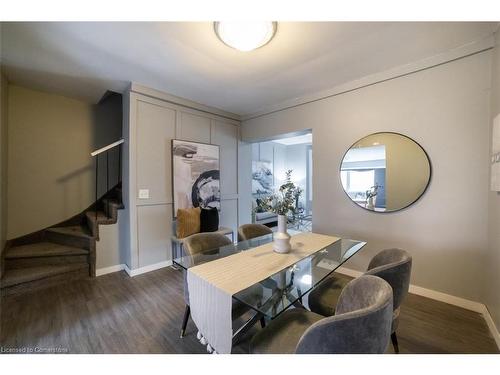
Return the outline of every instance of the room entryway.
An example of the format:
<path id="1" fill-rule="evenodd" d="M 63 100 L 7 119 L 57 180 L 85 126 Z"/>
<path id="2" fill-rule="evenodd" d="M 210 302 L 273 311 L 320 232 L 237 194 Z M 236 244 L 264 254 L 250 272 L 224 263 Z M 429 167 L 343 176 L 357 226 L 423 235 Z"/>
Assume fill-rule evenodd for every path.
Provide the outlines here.
<path id="1" fill-rule="evenodd" d="M 312 176 L 313 171 L 312 164 L 312 131 L 305 131 L 304 133 L 285 136 L 262 142 L 252 143 L 252 187 L 251 191 L 252 199 L 252 222 L 263 224 L 275 229 L 277 222 L 277 214 L 266 209 L 264 201 L 274 194 L 280 194 L 279 190 L 281 186 L 287 182 L 287 172 L 289 172 L 290 182 L 294 184 L 293 207 L 288 216 L 288 228 L 302 231 L 312 231 L 312 201 L 313 197 Z"/>

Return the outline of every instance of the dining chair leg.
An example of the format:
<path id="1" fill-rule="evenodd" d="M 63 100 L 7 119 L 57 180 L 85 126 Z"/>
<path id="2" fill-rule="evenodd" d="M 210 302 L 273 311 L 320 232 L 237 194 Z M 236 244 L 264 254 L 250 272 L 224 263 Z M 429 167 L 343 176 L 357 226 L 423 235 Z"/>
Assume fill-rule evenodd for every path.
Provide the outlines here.
<path id="1" fill-rule="evenodd" d="M 184 336 L 188 320 L 190 316 L 190 306 L 188 305 L 187 304 L 185 310 L 184 314 L 183 321 L 181 329 L 180 338 L 183 338 Z"/>
<path id="2" fill-rule="evenodd" d="M 265 328 L 266 323 L 265 320 L 264 316 L 263 315 L 260 319 L 260 322 L 261 328 Z"/>
<path id="3" fill-rule="evenodd" d="M 394 352 L 397 354 L 399 353 L 399 349 L 398 342 L 396 334 L 396 332 L 393 332 L 391 335 L 391 340 L 394 348 Z"/>
<path id="4" fill-rule="evenodd" d="M 263 315 L 264 314 L 259 313 L 255 313 L 252 317 L 245 322 L 233 335 L 232 341 L 233 347 L 237 345 L 244 334 L 256 324 L 260 320 Z"/>

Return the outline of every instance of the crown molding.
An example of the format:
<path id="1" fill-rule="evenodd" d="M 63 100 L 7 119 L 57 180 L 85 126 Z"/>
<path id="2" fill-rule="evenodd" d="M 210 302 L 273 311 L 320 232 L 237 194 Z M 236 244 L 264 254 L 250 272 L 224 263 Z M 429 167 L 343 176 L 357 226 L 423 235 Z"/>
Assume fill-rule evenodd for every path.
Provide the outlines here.
<path id="1" fill-rule="evenodd" d="M 199 111 L 219 116 L 220 117 L 230 119 L 230 120 L 241 121 L 241 117 L 240 115 L 229 112 L 213 107 L 207 106 L 203 104 L 198 103 L 188 99 L 169 94 L 168 93 L 151 88 L 132 82 L 131 82 L 128 91 L 133 92 L 154 98 L 158 99 L 174 104 Z"/>
<path id="2" fill-rule="evenodd" d="M 246 114 L 241 116 L 242 122 L 274 113 L 313 102 L 325 99 L 369 86 L 386 81 L 421 71 L 472 55 L 492 49 L 495 45 L 495 39 L 493 35 L 484 38 L 436 55 L 418 61 L 366 76 L 362 78 L 339 85 L 333 88 L 281 102 L 281 103 L 265 107 L 251 114 Z"/>

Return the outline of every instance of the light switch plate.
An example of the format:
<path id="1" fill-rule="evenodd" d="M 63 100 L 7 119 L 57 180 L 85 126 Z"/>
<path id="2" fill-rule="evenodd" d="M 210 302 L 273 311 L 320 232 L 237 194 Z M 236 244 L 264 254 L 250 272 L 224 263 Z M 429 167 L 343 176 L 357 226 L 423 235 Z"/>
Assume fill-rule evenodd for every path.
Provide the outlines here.
<path id="1" fill-rule="evenodd" d="M 139 199 L 149 199 L 149 189 L 139 189 Z"/>

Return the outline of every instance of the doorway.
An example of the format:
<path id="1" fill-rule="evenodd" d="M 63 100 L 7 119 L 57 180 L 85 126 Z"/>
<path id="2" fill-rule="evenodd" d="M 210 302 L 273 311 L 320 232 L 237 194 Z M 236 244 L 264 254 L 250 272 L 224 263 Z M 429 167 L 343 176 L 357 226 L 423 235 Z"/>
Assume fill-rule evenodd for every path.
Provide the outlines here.
<path id="1" fill-rule="evenodd" d="M 313 142 L 311 131 L 305 131 L 299 134 L 285 135 L 265 141 L 257 142 L 252 144 L 251 176 L 252 186 L 251 190 L 252 200 L 252 222 L 266 225 L 272 228 L 277 225 L 277 215 L 265 209 L 262 203 L 267 197 L 277 193 L 279 189 L 286 181 L 286 172 L 291 171 L 289 180 L 297 187 L 293 212 L 288 213 L 288 228 L 303 231 L 312 231 L 312 225 L 313 174 L 312 151 Z"/>

